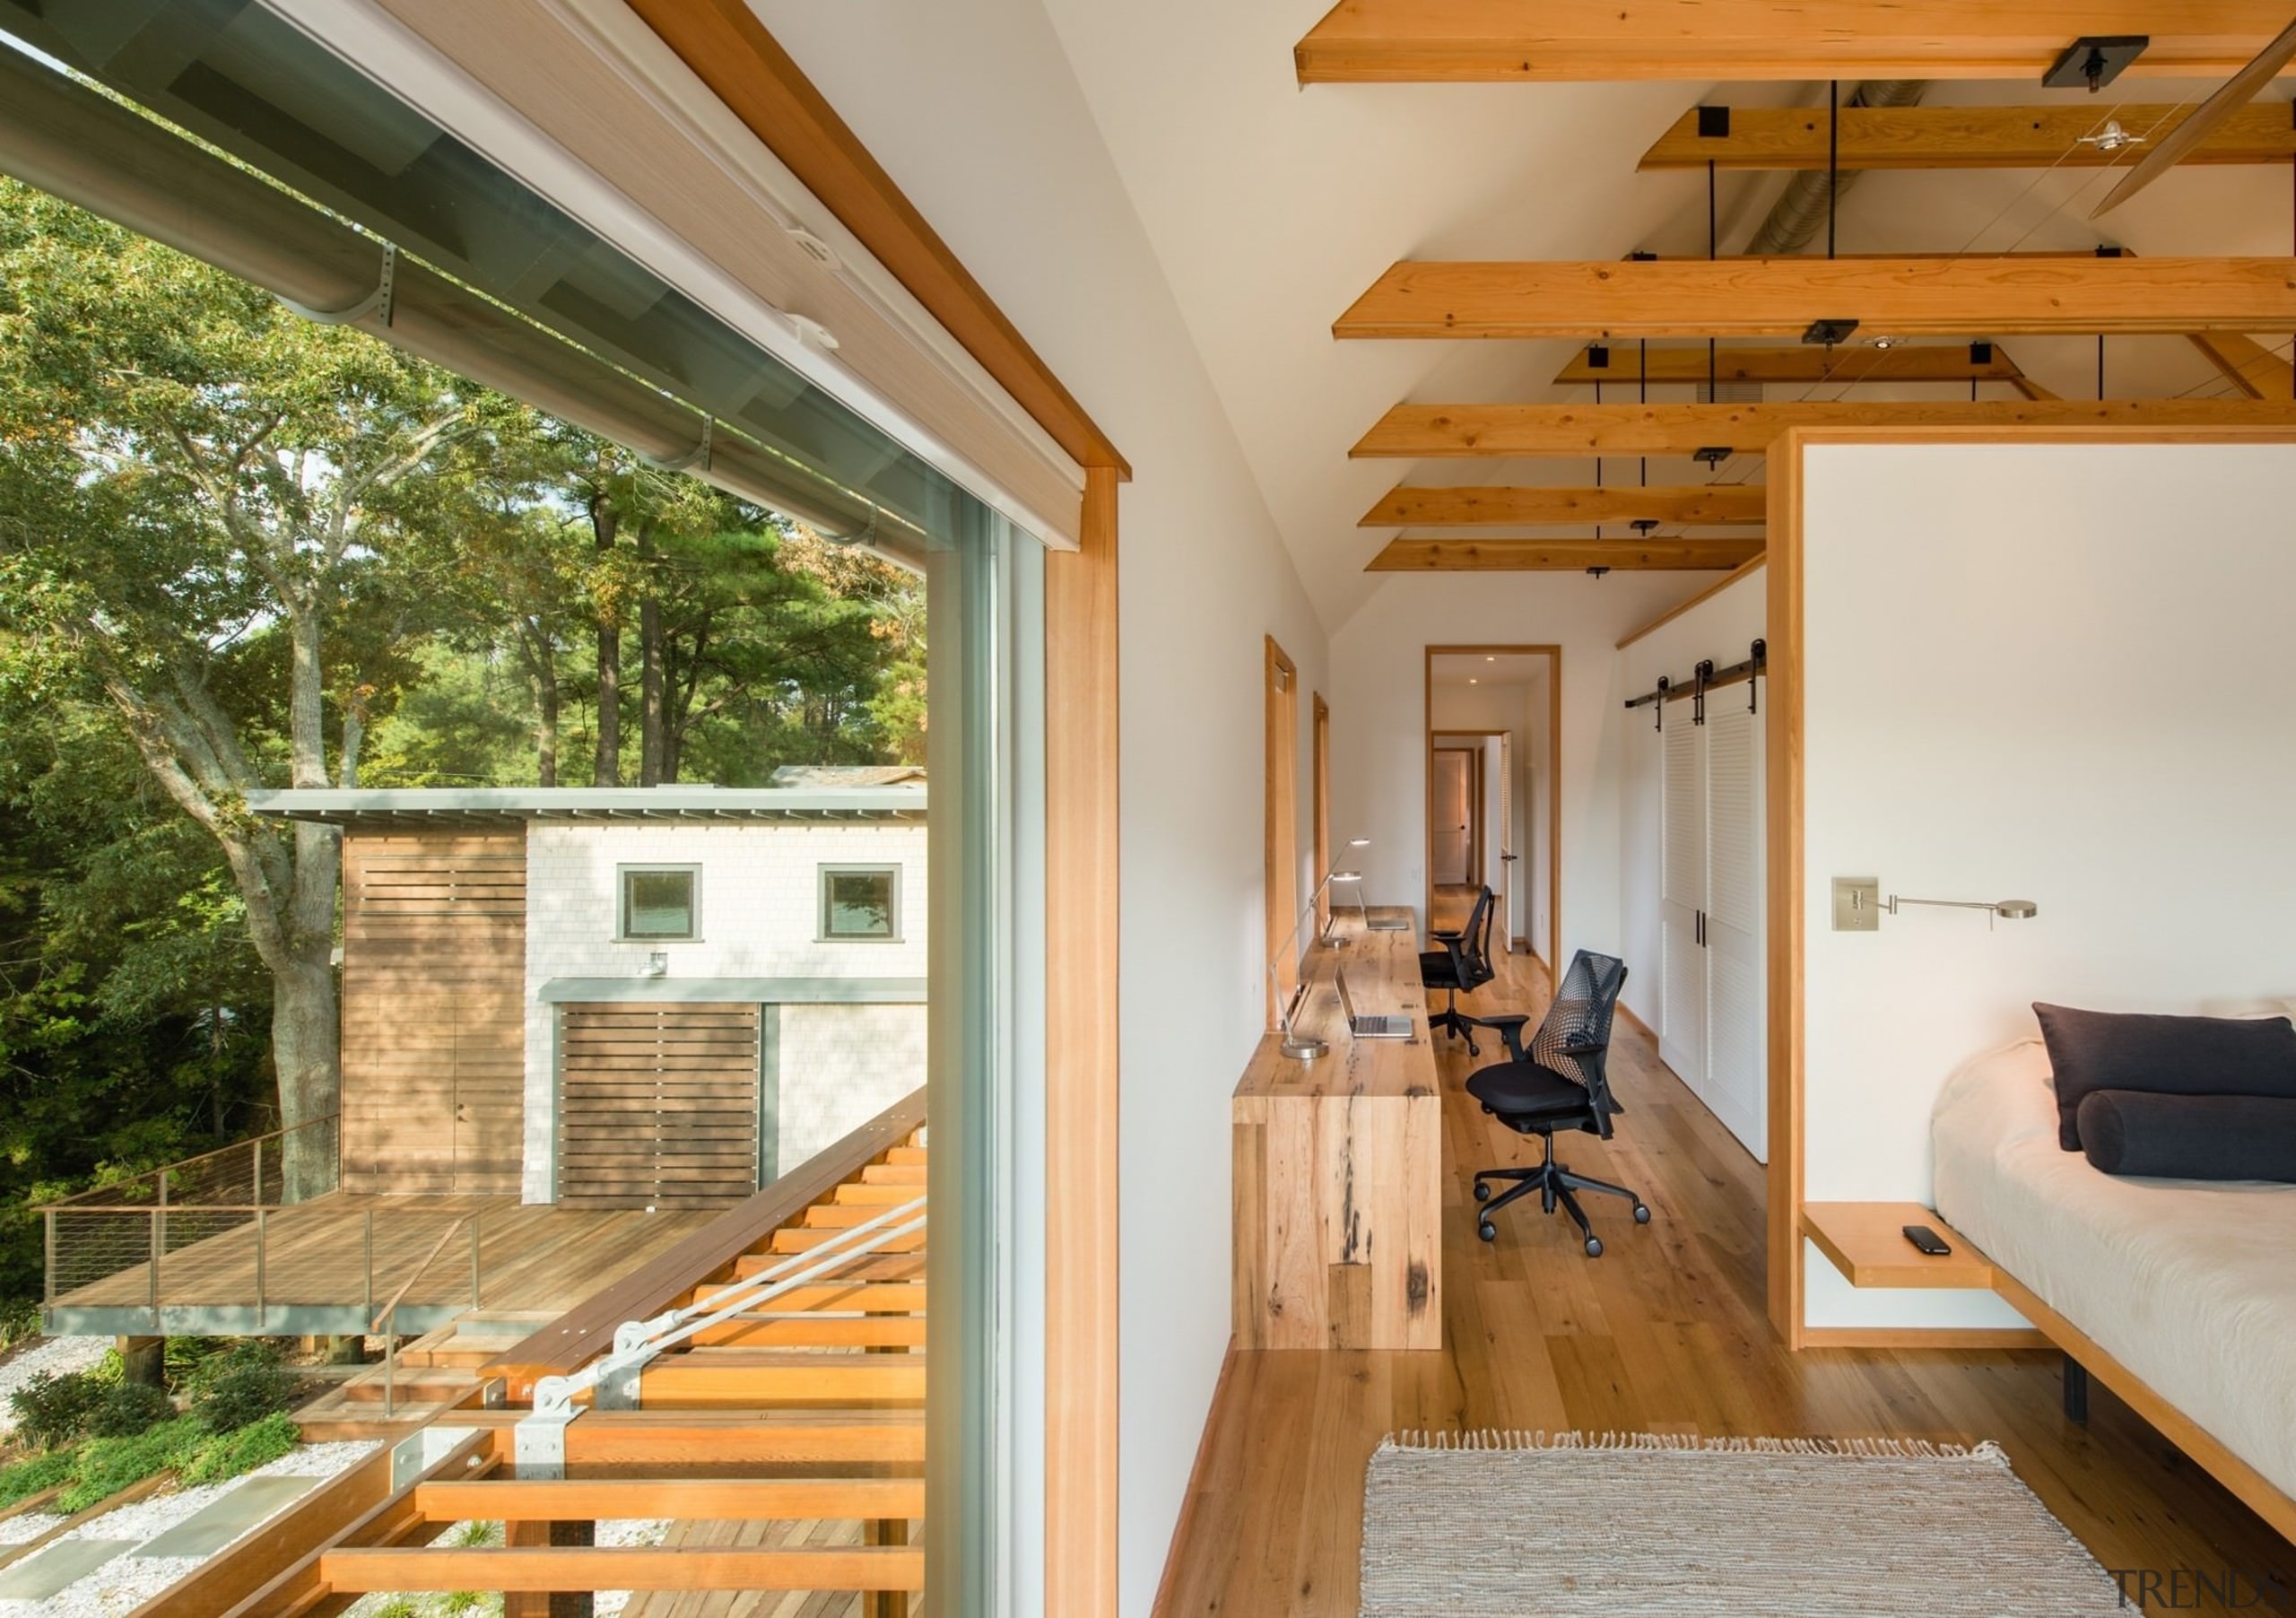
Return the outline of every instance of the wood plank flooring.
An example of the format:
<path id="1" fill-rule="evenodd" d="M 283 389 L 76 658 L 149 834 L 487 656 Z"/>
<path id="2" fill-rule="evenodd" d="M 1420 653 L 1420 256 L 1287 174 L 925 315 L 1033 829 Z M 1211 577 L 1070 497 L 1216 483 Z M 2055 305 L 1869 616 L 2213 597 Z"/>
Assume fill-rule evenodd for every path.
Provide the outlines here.
<path id="1" fill-rule="evenodd" d="M 2058 1358 L 2051 1353 L 1825 1350 L 1787 1354 L 1764 1319 L 1762 1179 L 1759 1167 L 1664 1066 L 1646 1029 L 1620 1018 L 1609 1072 L 1627 1109 L 1612 1143 L 1571 1134 L 1559 1153 L 1574 1168 L 1638 1188 L 1654 1210 L 1653 1224 L 1639 1230 L 1615 1198 L 1587 1199 L 1605 1255 L 1586 1259 L 1566 1215 L 1544 1216 L 1530 1198 L 1500 1214 L 1496 1244 L 1477 1241 L 1466 1181 L 1474 1168 L 1535 1161 L 1537 1144 L 1500 1128 L 1459 1089 L 1476 1065 L 1460 1043 L 1438 1041 L 1446 1105 L 1444 1265 L 1447 1346 L 1438 1353 L 1273 1351 L 1230 1355 L 1155 1607 L 1160 1618 L 1355 1618 L 1363 1474 L 1379 1439 L 1395 1430 L 1497 1428 L 1744 1435 L 1901 1436 L 1964 1443 L 1992 1438 L 2007 1448 L 2018 1474 L 2109 1568 L 2281 1570 L 2296 1587 L 2296 1550 L 2096 1385 L 2086 1430 L 2061 1416 Z M 1467 999 L 1469 1010 L 1544 1009 L 1546 975 L 1532 957 L 1498 955 L 1499 979 Z M 2219 1613 L 2185 1580 L 2179 1613 Z M 1937 1553 L 1951 1555 L 1952 1525 L 1942 1525 Z"/>

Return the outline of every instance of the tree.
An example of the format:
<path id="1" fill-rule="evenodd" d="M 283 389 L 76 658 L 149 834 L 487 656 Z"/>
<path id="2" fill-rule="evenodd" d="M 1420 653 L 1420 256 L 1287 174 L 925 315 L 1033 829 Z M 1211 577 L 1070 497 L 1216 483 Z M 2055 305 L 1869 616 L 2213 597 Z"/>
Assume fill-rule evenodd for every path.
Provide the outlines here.
<path id="1" fill-rule="evenodd" d="M 283 831 L 247 813 L 244 793 L 281 773 L 297 787 L 353 783 L 378 683 L 344 650 L 385 659 L 404 653 L 410 596 L 392 590 L 388 553 L 437 505 L 402 488 L 469 423 L 470 404 L 456 379 L 358 332 L 307 324 L 249 285 L 13 182 L 0 182 L 0 597 L 17 680 L 56 700 L 99 696 L 117 716 L 151 778 L 219 847 L 274 993 L 271 1045 L 283 1122 L 290 1127 L 334 1113 L 339 1100 L 339 1029 L 332 965 L 339 852 L 334 830 L 303 823 Z M 289 1195 L 319 1190 L 326 1165 L 313 1149 L 287 1154 Z M 340 648 L 330 639 L 344 622 L 362 628 Z M 338 722 L 330 770 L 329 706 Z"/>

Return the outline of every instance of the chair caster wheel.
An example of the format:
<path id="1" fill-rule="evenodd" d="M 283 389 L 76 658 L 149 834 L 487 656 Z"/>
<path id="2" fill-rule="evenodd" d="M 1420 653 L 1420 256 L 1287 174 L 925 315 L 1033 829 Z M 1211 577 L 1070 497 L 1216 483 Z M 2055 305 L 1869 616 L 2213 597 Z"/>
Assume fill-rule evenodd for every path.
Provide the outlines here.
<path id="1" fill-rule="evenodd" d="M 1585 1241 L 1585 1248 L 1587 1255 L 1590 1257 L 1599 1257 L 1603 1251 L 1603 1245 L 1599 1239 L 1590 1236 Z"/>
<path id="2" fill-rule="evenodd" d="M 1638 1203 L 1633 1208 L 1633 1217 L 1638 1224 L 1648 1224 L 1651 1219 L 1651 1212 L 1647 1205 Z"/>
<path id="3" fill-rule="evenodd" d="M 1492 1194 L 1487 1183 L 1478 1180 L 1474 1184 L 1474 1196 L 1478 1203 L 1486 1202 Z"/>
<path id="4" fill-rule="evenodd" d="M 1495 1242 L 1497 1233 L 1495 1225 L 1488 1220 L 1483 1220 L 1478 1226 L 1478 1234 L 1481 1240 L 1487 1243 Z"/>

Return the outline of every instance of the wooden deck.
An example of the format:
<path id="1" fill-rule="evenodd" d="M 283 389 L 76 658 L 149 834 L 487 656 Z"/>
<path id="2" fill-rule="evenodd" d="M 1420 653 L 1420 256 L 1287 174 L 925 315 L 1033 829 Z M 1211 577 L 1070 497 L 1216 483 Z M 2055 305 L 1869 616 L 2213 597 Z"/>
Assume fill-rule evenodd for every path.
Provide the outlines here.
<path id="1" fill-rule="evenodd" d="M 48 1308 L 49 1330 L 110 1334 L 360 1333 L 404 1285 L 396 1325 L 403 1335 L 430 1331 L 469 1311 L 562 1311 L 597 1291 L 602 1282 L 642 1266 L 715 1217 L 712 1213 L 587 1210 L 523 1204 L 513 1196 L 442 1194 L 374 1196 L 339 1193 L 256 1217 L 185 1208 L 168 1211 L 156 1287 L 148 1263 L 150 1222 L 146 1213 L 58 1212 L 59 1293 Z M 93 1268 L 100 1278 L 70 1285 Z"/>

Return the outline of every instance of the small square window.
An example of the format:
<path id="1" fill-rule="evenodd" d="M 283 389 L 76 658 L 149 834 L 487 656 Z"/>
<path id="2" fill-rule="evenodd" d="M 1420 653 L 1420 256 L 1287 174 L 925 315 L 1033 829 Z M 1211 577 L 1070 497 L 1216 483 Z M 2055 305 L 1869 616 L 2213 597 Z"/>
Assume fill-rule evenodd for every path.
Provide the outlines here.
<path id="1" fill-rule="evenodd" d="M 621 871 L 621 937 L 630 940 L 691 940 L 698 935 L 698 867 L 623 867 Z"/>
<path id="2" fill-rule="evenodd" d="M 896 940 L 898 936 L 899 869 L 891 866 L 822 866 L 821 871 L 821 936 L 825 940 Z"/>

